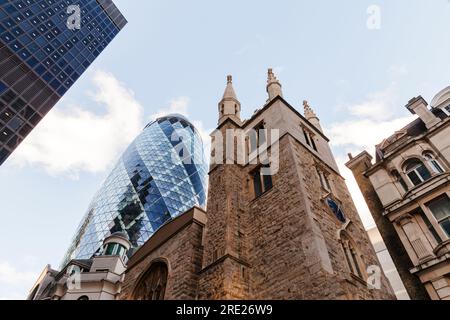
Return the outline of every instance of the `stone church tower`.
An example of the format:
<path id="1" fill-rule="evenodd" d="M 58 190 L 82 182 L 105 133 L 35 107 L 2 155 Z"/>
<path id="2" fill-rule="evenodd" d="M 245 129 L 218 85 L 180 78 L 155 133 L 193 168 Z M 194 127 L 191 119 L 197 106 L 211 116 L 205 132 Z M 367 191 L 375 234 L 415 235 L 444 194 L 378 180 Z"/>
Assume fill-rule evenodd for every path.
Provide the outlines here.
<path id="1" fill-rule="evenodd" d="M 305 100 L 303 116 L 283 98 L 281 84 L 270 68 L 268 75 L 266 103 L 247 120 L 240 118 L 241 106 L 233 87 L 232 77 L 228 76 L 225 92 L 218 106 L 218 127 L 213 133 L 207 211 L 194 208 L 165 225 L 130 259 L 121 299 L 140 299 L 152 297 L 152 294 L 141 294 L 143 288 L 157 288 L 157 297 L 167 299 L 395 299 L 391 288 L 379 265 L 376 255 L 358 215 L 344 180 L 340 174 L 329 145 L 329 141 L 322 131 L 318 117 Z M 159 269 L 158 274 L 167 275 L 158 281 L 151 268 L 156 264 Z M 161 263 L 166 264 L 165 271 L 161 272 Z"/>

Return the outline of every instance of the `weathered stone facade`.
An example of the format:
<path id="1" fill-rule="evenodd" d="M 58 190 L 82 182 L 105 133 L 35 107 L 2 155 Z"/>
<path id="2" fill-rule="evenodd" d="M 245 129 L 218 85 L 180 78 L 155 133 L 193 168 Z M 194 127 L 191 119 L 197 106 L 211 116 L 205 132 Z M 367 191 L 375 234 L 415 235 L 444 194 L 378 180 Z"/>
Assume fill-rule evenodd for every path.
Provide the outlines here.
<path id="1" fill-rule="evenodd" d="M 127 300 L 140 299 L 134 295 L 135 289 L 145 272 L 154 262 L 162 262 L 167 264 L 169 275 L 165 292 L 165 299 L 172 300 L 191 300 L 196 298 L 197 293 L 196 289 L 202 264 L 203 239 L 203 230 L 206 219 L 204 211 L 198 208 L 193 208 L 164 226 L 137 251 L 129 261 L 122 293 L 119 299 L 129 299 Z"/>
<path id="2" fill-rule="evenodd" d="M 134 290 L 154 261 L 164 261 L 169 266 L 164 299 L 395 299 L 391 288 L 379 265 L 375 252 L 363 227 L 344 180 L 339 172 L 326 137 L 322 132 L 318 118 L 305 101 L 305 117 L 299 113 L 282 98 L 280 84 L 270 70 L 268 85 L 269 101 L 247 121 L 240 121 L 240 107 L 229 76 L 223 100 L 219 104 L 219 126 L 213 134 L 212 162 L 210 171 L 207 213 L 203 219 L 200 209 L 194 209 L 194 214 L 188 212 L 164 226 L 131 258 L 122 292 L 121 299 L 138 299 Z M 273 173 L 269 179 L 259 175 L 262 163 L 250 161 L 251 130 L 264 128 L 267 140 L 270 167 Z M 231 161 L 230 154 L 219 154 L 220 149 L 226 150 L 226 139 L 219 141 L 219 136 L 226 137 L 228 129 L 238 133 L 233 138 L 231 155 L 238 159 L 239 147 L 244 147 L 247 156 L 243 163 L 220 163 L 219 159 Z M 372 270 L 379 271 L 374 277 L 380 280 L 380 288 L 370 288 Z M 279 140 L 268 139 L 270 130 L 279 130 Z M 334 212 L 328 200 L 337 205 Z"/>
<path id="3" fill-rule="evenodd" d="M 426 101 L 421 96 L 411 99 L 407 105 L 407 109 L 418 116 L 418 118 L 376 146 L 376 161 L 372 164 L 372 156 L 365 151 L 355 157 L 350 156 L 350 161 L 346 164 L 352 171 L 371 211 L 380 232 L 408 293 L 412 299 L 450 299 L 450 150 L 450 86 L 435 95 L 430 110 Z"/>

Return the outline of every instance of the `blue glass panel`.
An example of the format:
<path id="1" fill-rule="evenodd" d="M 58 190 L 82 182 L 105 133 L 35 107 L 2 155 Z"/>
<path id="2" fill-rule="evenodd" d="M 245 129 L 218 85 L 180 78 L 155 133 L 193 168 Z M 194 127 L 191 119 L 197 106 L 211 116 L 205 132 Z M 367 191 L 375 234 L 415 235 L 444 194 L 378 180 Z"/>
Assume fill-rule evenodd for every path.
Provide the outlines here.
<path id="1" fill-rule="evenodd" d="M 88 212 L 82 221 L 63 263 L 75 258 L 83 259 L 92 257 L 101 247 L 103 239 L 112 233 L 118 231 L 126 232 L 135 248 L 146 242 L 163 224 L 194 206 L 206 206 L 206 197 L 207 165 L 204 158 L 202 142 L 199 134 L 189 122 L 183 117 L 174 115 L 162 118 L 147 125 L 144 130 L 129 146 L 94 198 L 89 207 Z M 201 160 L 191 164 L 185 165 L 171 140 L 169 135 L 174 132 L 184 137 L 183 142 L 187 144 L 187 148 L 200 155 Z"/>
<path id="2" fill-rule="evenodd" d="M 83 23 L 80 30 L 69 30 L 66 25 L 67 20 L 70 15 L 66 11 L 67 6 L 73 3 L 65 0 L 43 1 L 23 1 L 14 3 L 1 0 L 0 4 L 5 3 L 0 10 L 0 38 L 2 42 L 8 45 L 10 49 L 16 52 L 23 61 L 27 61 L 33 55 L 29 65 L 33 66 L 37 64 L 34 58 L 41 62 L 50 57 L 62 67 L 77 58 L 82 62 L 83 70 L 77 69 L 80 75 L 90 65 L 108 43 L 112 40 L 119 30 L 101 7 L 97 0 L 84 0 L 76 2 L 82 10 Z M 67 81 L 59 77 L 59 81 L 64 81 L 65 86 L 69 87 L 73 84 L 73 80 Z M 47 77 L 45 81 L 49 84 L 56 79 Z M 52 86 L 60 94 L 68 89 L 61 87 L 58 91 Z M 46 71 L 40 70 L 39 75 L 46 74 Z M 74 69 L 78 66 L 71 64 Z M 62 60 L 63 55 L 67 60 Z M 59 76 L 53 73 L 53 77 Z M 45 65 L 46 69 L 51 66 Z M 78 42 L 80 46 L 75 47 Z M 79 40 L 84 38 L 84 42 Z M 85 57 L 80 57 L 81 53 Z"/>
<path id="3" fill-rule="evenodd" d="M 0 94 L 4 93 L 7 89 L 8 88 L 4 83 L 0 81 Z"/>

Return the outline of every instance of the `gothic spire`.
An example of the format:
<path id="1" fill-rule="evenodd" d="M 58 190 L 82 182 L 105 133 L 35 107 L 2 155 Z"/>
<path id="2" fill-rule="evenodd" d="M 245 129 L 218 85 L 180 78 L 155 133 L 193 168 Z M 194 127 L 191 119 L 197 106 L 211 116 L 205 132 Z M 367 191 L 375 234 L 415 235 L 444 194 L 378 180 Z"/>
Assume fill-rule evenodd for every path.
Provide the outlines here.
<path id="1" fill-rule="evenodd" d="M 233 89 L 232 76 L 228 74 L 227 79 L 227 83 L 222 99 L 219 103 L 219 123 L 223 122 L 227 118 L 231 118 L 239 123 L 240 121 L 240 117 L 241 105 L 236 95 L 234 88 Z"/>
<path id="2" fill-rule="evenodd" d="M 318 129 L 322 132 L 322 127 L 321 129 L 320 121 L 313 109 L 309 106 L 308 101 L 304 100 L 303 102 L 304 110 L 304 115 L 306 119 Z"/>
<path id="3" fill-rule="evenodd" d="M 268 76 L 267 85 L 266 89 L 269 96 L 268 101 L 270 101 L 276 97 L 279 96 L 283 97 L 282 91 L 282 87 L 279 81 L 276 77 L 274 73 L 272 68 L 268 68 Z"/>

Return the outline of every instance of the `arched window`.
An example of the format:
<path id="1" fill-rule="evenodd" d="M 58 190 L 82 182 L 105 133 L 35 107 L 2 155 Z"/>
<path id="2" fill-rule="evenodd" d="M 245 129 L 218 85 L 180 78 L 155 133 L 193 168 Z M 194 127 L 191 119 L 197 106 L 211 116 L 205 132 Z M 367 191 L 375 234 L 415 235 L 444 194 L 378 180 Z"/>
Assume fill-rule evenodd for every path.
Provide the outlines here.
<path id="1" fill-rule="evenodd" d="M 163 300 L 166 288 L 168 272 L 168 269 L 166 264 L 162 262 L 154 262 L 151 266 L 141 279 L 136 287 L 134 295 L 134 300 Z"/>
<path id="2" fill-rule="evenodd" d="M 362 260 L 358 253 L 355 245 L 352 239 L 345 233 L 341 233 L 341 243 L 343 248 L 346 261 L 348 266 L 351 273 L 361 278 L 364 278 Z"/>
<path id="3" fill-rule="evenodd" d="M 402 177 L 397 170 L 393 170 L 391 173 L 391 174 L 394 178 L 396 182 L 397 182 L 401 185 L 404 190 L 404 191 L 408 191 L 408 186 Z"/>
<path id="4" fill-rule="evenodd" d="M 444 173 L 444 171 L 442 167 L 431 152 L 428 152 L 424 154 L 424 157 L 427 161 L 434 172 L 438 174 L 440 173 Z"/>
<path id="5" fill-rule="evenodd" d="M 404 168 L 405 173 L 408 177 L 414 186 L 416 186 L 426 181 L 431 178 L 431 175 L 429 171 L 426 167 L 423 162 L 422 162 L 418 159 L 410 159 L 405 163 Z"/>

